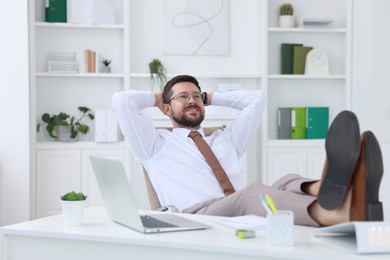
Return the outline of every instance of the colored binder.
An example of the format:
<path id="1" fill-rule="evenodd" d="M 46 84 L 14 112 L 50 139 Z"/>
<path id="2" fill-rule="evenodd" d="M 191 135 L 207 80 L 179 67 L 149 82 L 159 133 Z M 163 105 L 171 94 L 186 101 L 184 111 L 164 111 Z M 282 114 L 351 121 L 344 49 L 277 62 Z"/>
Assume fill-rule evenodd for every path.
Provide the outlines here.
<path id="1" fill-rule="evenodd" d="M 326 138 L 327 130 L 328 132 L 329 118 L 329 108 L 327 107 L 308 107 L 306 111 L 306 122 L 307 126 L 306 133 L 306 138 L 309 139 L 319 139 Z"/>
<path id="2" fill-rule="evenodd" d="M 295 107 L 291 108 L 291 139 L 305 139 L 306 137 L 306 107 Z"/>
<path id="3" fill-rule="evenodd" d="M 302 44 L 294 43 L 282 43 L 281 46 L 281 74 L 293 74 L 293 60 L 294 52 L 293 54 L 294 47 L 299 46 L 303 46 Z"/>
<path id="4" fill-rule="evenodd" d="M 306 56 L 309 51 L 313 49 L 313 47 L 303 46 L 297 46 L 293 47 L 293 74 L 304 74 L 305 70 Z"/>
<path id="5" fill-rule="evenodd" d="M 282 107 L 278 109 L 278 139 L 291 139 L 291 108 L 289 107 Z"/>
<path id="6" fill-rule="evenodd" d="M 61 22 L 66 23 L 67 21 L 67 11 L 66 13 L 67 8 L 66 4 L 66 0 L 46 0 L 45 11 L 45 21 L 48 22 Z"/>

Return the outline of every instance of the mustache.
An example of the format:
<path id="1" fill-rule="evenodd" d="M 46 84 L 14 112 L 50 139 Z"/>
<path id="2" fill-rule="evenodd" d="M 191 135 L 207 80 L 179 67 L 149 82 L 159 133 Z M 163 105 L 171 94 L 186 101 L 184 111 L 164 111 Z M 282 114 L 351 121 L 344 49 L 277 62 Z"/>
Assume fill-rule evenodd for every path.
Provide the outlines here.
<path id="1" fill-rule="evenodd" d="M 185 107 L 185 109 L 190 109 L 195 108 L 200 110 L 200 107 L 199 106 L 195 104 L 196 105 L 190 105 Z"/>

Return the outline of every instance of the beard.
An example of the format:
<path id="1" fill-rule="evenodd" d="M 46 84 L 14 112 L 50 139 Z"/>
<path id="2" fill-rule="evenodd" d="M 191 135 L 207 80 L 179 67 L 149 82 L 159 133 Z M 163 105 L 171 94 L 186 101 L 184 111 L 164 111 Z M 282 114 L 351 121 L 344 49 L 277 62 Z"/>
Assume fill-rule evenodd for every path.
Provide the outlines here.
<path id="1" fill-rule="evenodd" d="M 185 127 L 194 128 L 199 127 L 202 122 L 204 119 L 205 113 L 199 107 L 195 106 L 199 111 L 199 115 L 197 118 L 193 119 L 194 118 L 190 118 L 184 113 L 179 113 L 181 114 L 175 113 L 173 113 L 172 116 L 172 120 L 173 120 L 178 124 Z"/>

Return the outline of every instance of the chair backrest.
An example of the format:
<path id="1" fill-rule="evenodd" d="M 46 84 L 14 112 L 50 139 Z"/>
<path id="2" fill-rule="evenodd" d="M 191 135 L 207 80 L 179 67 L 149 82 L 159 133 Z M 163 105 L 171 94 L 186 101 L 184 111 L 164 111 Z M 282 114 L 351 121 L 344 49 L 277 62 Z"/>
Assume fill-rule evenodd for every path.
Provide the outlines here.
<path id="1" fill-rule="evenodd" d="M 159 208 L 163 205 L 161 205 L 154 188 L 146 171 L 142 166 L 142 171 L 144 179 L 145 188 L 147 193 L 147 198 L 149 205 L 149 209 L 154 210 Z M 223 130 L 227 126 L 223 125 L 221 126 L 209 127 L 205 127 L 203 128 L 206 136 L 208 136 L 218 130 Z M 172 130 L 172 127 L 155 127 L 158 129 L 163 129 Z"/>

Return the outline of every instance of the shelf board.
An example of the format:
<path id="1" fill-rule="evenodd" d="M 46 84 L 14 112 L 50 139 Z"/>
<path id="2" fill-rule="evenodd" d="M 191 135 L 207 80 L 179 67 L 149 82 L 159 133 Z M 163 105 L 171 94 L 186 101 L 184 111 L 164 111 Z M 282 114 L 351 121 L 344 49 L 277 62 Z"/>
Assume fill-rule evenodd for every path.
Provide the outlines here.
<path id="1" fill-rule="evenodd" d="M 344 74 L 325 75 L 307 75 L 301 74 L 297 75 L 297 74 L 292 75 L 280 74 L 271 74 L 267 76 L 270 79 L 287 79 L 292 80 L 297 79 L 301 80 L 302 79 L 306 80 L 307 79 L 319 79 L 323 80 L 330 79 L 328 80 L 341 79 L 346 79 L 346 75 Z"/>
<path id="2" fill-rule="evenodd" d="M 86 24 L 80 24 L 60 23 L 54 23 L 40 22 L 36 22 L 35 25 L 38 28 L 59 28 L 78 29 L 124 29 L 124 25 L 122 24 L 90 24 L 92 25 Z"/>
<path id="3" fill-rule="evenodd" d="M 37 74 L 36 72 L 36 77 L 56 78 L 123 78 L 124 76 L 124 74 L 120 73 L 54 73 L 42 72 L 38 72 Z"/>
<path id="4" fill-rule="evenodd" d="M 239 79 L 260 79 L 262 75 L 258 74 L 195 74 L 197 73 L 193 74 L 192 75 L 197 78 L 212 79 L 224 79 L 228 78 Z M 148 73 L 130 73 L 129 77 L 134 78 L 150 78 L 150 74 Z M 177 73 L 179 74 L 168 74 L 166 77 L 171 78 L 180 74 L 182 73 Z"/>
<path id="5" fill-rule="evenodd" d="M 112 142 L 103 142 L 85 141 L 69 142 L 47 141 L 39 141 L 32 145 L 34 145 L 36 149 L 54 150 L 63 149 L 122 149 L 126 147 L 126 143 L 124 141 Z"/>
<path id="6" fill-rule="evenodd" d="M 348 31 L 344 28 L 301 28 L 303 27 L 295 28 L 286 28 L 272 27 L 267 30 L 271 33 L 345 33 Z"/>
<path id="7" fill-rule="evenodd" d="M 276 148 L 293 147 L 291 148 L 304 147 L 324 147 L 325 141 L 325 139 L 313 139 L 307 140 L 309 139 L 295 140 L 279 140 L 273 139 L 265 142 L 267 147 L 270 148 L 274 147 Z"/>

